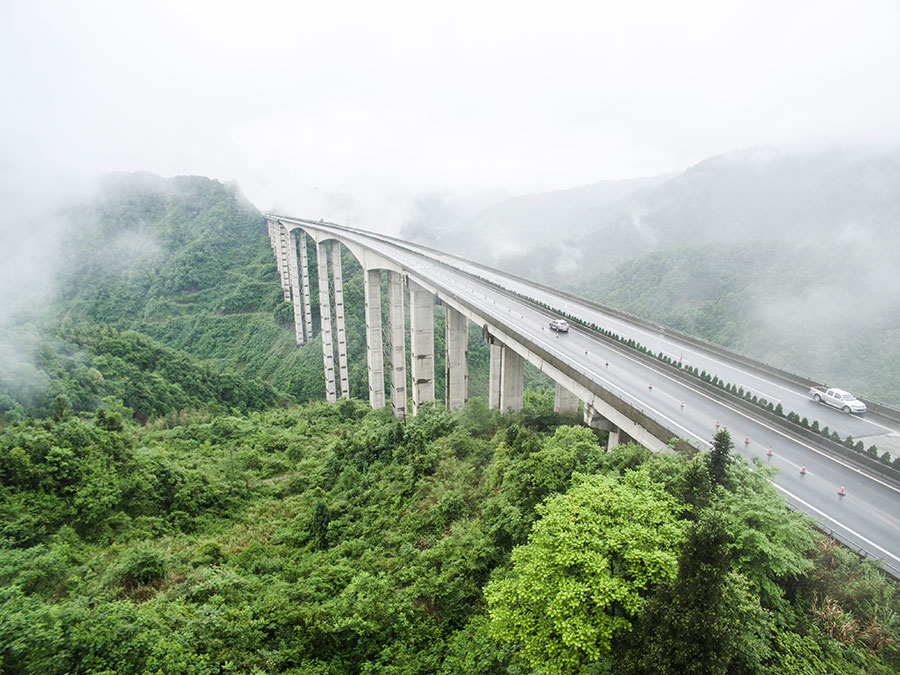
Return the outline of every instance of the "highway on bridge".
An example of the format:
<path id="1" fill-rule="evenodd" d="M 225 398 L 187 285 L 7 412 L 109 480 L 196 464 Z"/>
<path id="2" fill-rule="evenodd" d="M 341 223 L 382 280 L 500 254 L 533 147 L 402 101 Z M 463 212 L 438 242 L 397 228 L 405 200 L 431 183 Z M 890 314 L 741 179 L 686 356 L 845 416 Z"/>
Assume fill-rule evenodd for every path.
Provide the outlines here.
<path id="1" fill-rule="evenodd" d="M 413 275 L 429 280 L 433 285 L 462 298 L 489 319 L 527 338 L 696 446 L 708 448 L 718 426 L 729 429 L 738 453 L 750 461 L 754 458 L 777 469 L 774 484 L 792 506 L 804 511 L 822 526 L 853 547 L 884 562 L 896 574 L 900 574 L 900 488 L 892 482 L 871 475 L 844 460 L 831 455 L 767 423 L 747 416 L 744 412 L 673 376 L 665 365 L 650 364 L 630 353 L 626 348 L 600 340 L 574 326 L 568 334 L 559 335 L 548 328 L 549 312 L 471 275 L 487 278 L 486 268 L 468 262 L 465 270 L 459 259 L 437 254 L 430 250 L 362 231 L 308 221 L 312 225 L 374 250 L 402 265 Z M 653 348 L 684 355 L 692 364 L 746 387 L 744 382 L 769 400 L 782 401 L 785 411 L 793 410 L 856 438 L 867 433 L 895 434 L 899 431 L 819 406 L 806 398 L 806 391 L 792 390 L 764 375 L 737 368 L 693 345 L 680 345 L 661 334 L 654 336 L 643 327 L 626 325 L 621 319 L 600 315 L 592 305 L 574 306 L 571 298 L 538 288 L 492 270 L 491 281 L 578 315 Z M 304 225 L 303 221 L 278 216 L 281 220 Z M 845 497 L 838 494 L 843 485 Z"/>

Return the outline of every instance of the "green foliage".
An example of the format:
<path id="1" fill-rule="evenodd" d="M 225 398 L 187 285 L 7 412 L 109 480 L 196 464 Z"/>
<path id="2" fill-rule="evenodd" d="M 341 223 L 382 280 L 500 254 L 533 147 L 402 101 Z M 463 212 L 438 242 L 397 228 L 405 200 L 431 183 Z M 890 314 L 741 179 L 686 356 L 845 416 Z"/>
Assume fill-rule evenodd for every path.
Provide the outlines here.
<path id="1" fill-rule="evenodd" d="M 788 513 L 763 473 L 736 459 L 728 466 L 729 490 L 712 490 L 707 455 L 652 454 L 632 444 L 606 451 L 588 428 L 551 425 L 541 416 L 502 415 L 473 400 L 457 415 L 434 408 L 404 423 L 355 400 L 240 414 L 208 412 L 168 415 L 145 427 L 121 424 L 122 405 L 107 401 L 95 417 L 8 423 L 0 430 L 0 653 L 3 673 L 122 672 L 418 672 L 529 673 L 545 658 L 599 672 L 620 671 L 641 653 L 665 654 L 681 664 L 685 652 L 671 642 L 692 627 L 666 611 L 673 604 L 709 623 L 700 601 L 718 587 L 720 626 L 696 640 L 727 631 L 719 653 L 733 672 L 776 672 L 787 663 L 815 672 L 885 673 L 897 665 L 897 592 L 872 565 L 839 548 L 814 547 L 805 519 Z M 634 647 L 649 621 L 673 646 Z M 527 625 L 554 637 L 550 654 L 537 638 L 508 638 Z M 726 534 L 727 570 L 722 584 L 719 529 L 708 530 L 711 511 Z"/>
<path id="2" fill-rule="evenodd" d="M 714 485 L 723 486 L 728 486 L 728 468 L 733 460 L 730 453 L 734 446 L 729 433 L 727 429 L 723 428 L 717 432 L 713 440 L 712 448 L 708 456 L 708 465 L 710 478 Z"/>
<path id="3" fill-rule="evenodd" d="M 599 475 L 581 478 L 567 494 L 554 497 L 538 510 L 542 517 L 535 525 L 527 544 L 513 551 L 511 573 L 492 582 L 485 590 L 491 618 L 491 631 L 499 640 L 521 644 L 522 656 L 543 673 L 572 673 L 610 650 L 613 637 L 631 628 L 633 617 L 640 611 L 643 599 L 656 585 L 674 577 L 676 564 L 675 548 L 683 533 L 677 502 L 643 472 L 631 472 L 621 481 Z"/>

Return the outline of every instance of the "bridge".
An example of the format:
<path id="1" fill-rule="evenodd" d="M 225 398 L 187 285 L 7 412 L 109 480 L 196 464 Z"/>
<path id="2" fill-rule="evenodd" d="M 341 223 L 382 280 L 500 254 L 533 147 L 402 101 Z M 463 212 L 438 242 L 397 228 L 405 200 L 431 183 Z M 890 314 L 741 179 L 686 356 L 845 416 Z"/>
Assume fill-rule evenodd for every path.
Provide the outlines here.
<path id="1" fill-rule="evenodd" d="M 555 410 L 574 415 L 581 407 L 586 424 L 609 431 L 610 446 L 631 439 L 654 451 L 690 446 L 707 449 L 717 428 L 729 428 L 739 454 L 779 469 L 773 482 L 792 507 L 807 512 L 820 527 L 860 553 L 881 560 L 887 570 L 900 577 L 900 473 L 810 429 L 813 421 L 844 439 L 848 436 L 900 456 L 900 412 L 873 404 L 864 419 L 816 404 L 807 396 L 810 380 L 548 287 L 414 244 L 332 223 L 265 214 L 285 301 L 293 304 L 297 345 L 313 338 L 308 257 L 311 240 L 316 258 L 326 395 L 330 402 L 349 395 L 341 253 L 343 246 L 355 256 L 363 269 L 369 402 L 374 409 L 390 405 L 394 415 L 402 418 L 435 401 L 434 352 L 434 306 L 445 308 L 445 406 L 459 409 L 468 398 L 468 322 L 475 322 L 490 347 L 489 406 L 514 411 L 521 409 L 526 361 L 556 382 Z M 568 335 L 549 330 L 549 320 L 565 314 L 573 324 Z M 774 406 L 808 420 L 804 426 L 772 411 Z M 387 288 L 387 326 L 382 326 L 382 280 Z M 406 353 L 406 311 L 409 315 L 409 359 Z"/>

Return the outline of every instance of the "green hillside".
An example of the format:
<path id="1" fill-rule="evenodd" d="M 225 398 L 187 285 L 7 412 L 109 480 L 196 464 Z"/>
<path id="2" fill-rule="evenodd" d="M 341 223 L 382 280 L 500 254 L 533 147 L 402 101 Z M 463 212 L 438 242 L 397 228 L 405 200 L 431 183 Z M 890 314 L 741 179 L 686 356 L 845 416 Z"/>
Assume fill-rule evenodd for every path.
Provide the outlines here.
<path id="1" fill-rule="evenodd" d="M 96 201 L 71 213 L 58 298 L 45 314 L 34 314 L 0 330 L 0 672 L 4 675 L 146 673 L 599 673 L 813 673 L 884 674 L 900 672 L 900 591 L 877 567 L 818 534 L 800 514 L 788 511 L 762 469 L 733 456 L 727 431 L 716 436 L 712 454 L 652 453 L 631 444 L 609 450 L 595 432 L 553 413 L 554 390 L 531 371 L 521 414 L 501 415 L 476 394 L 458 414 L 427 407 L 405 422 L 367 407 L 360 267 L 348 253 L 344 261 L 351 390 L 354 399 L 324 404 L 319 341 L 295 348 L 290 306 L 283 302 L 262 218 L 233 188 L 204 178 L 116 177 Z M 710 298 L 678 294 L 671 260 L 621 279 L 616 287 L 660 313 L 677 301 L 694 308 L 683 320 L 727 328 L 740 315 L 703 309 Z M 486 392 L 487 351 L 476 328 L 470 336 L 470 392 Z M 443 384 L 443 311 L 436 308 L 436 392 Z M 740 276 L 721 273 L 715 295 L 740 286 Z M 653 291 L 662 285 L 676 293 L 659 305 Z M 735 252 L 720 269 L 730 269 L 747 254 Z"/>
<path id="2" fill-rule="evenodd" d="M 626 264 L 574 289 L 583 296 L 703 338 L 767 362 L 896 406 L 900 405 L 900 312 L 881 310 L 895 306 L 897 289 L 889 285 L 882 287 L 847 272 L 864 268 L 865 259 L 844 248 L 834 248 L 826 252 L 814 244 L 806 247 L 771 244 L 709 245 L 663 250 Z"/>
<path id="3" fill-rule="evenodd" d="M 553 392 L 529 393 L 521 416 L 499 416 L 476 398 L 459 415 L 427 410 L 403 424 L 354 400 L 258 413 L 163 421 L 144 427 L 127 425 L 119 412 L 0 426 L 0 672 L 5 674 L 124 673 L 674 673 L 836 673 L 873 675 L 899 672 L 898 592 L 875 568 L 814 532 L 801 515 L 789 513 L 764 474 L 728 454 L 729 440 L 722 436 L 713 455 L 652 454 L 633 445 L 607 452 L 589 428 L 565 426 L 552 414 Z"/>

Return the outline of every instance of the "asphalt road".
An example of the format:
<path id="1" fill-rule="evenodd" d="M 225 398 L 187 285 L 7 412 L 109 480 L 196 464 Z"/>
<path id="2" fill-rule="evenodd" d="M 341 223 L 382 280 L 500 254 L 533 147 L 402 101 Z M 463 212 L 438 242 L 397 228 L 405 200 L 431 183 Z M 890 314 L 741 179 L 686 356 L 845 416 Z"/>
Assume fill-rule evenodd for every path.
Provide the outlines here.
<path id="1" fill-rule="evenodd" d="M 414 277 L 419 276 L 465 299 L 493 322 L 515 327 L 517 331 L 679 435 L 702 447 L 708 447 L 718 427 L 730 430 L 737 454 L 776 468 L 774 483 L 791 505 L 805 512 L 848 544 L 880 560 L 900 574 L 900 489 L 773 427 L 749 417 L 742 412 L 671 376 L 662 366 L 651 366 L 616 346 L 608 345 L 573 327 L 568 334 L 559 335 L 549 329 L 547 312 L 470 276 L 469 272 L 488 278 L 484 267 L 471 265 L 468 270 L 451 268 L 434 258 L 434 253 L 407 243 L 402 248 L 375 235 L 342 228 L 332 228 L 343 238 L 354 240 L 401 264 Z M 639 326 L 635 326 L 534 287 L 525 287 L 521 282 L 492 271 L 490 280 L 634 339 L 656 351 L 660 349 L 769 399 L 843 434 L 866 440 L 898 431 L 813 403 L 805 390 L 794 389 L 729 363 L 692 345 L 684 345 Z M 309 223 L 317 228 L 328 229 L 328 224 Z M 454 267 L 464 267 L 457 258 L 452 259 Z"/>

